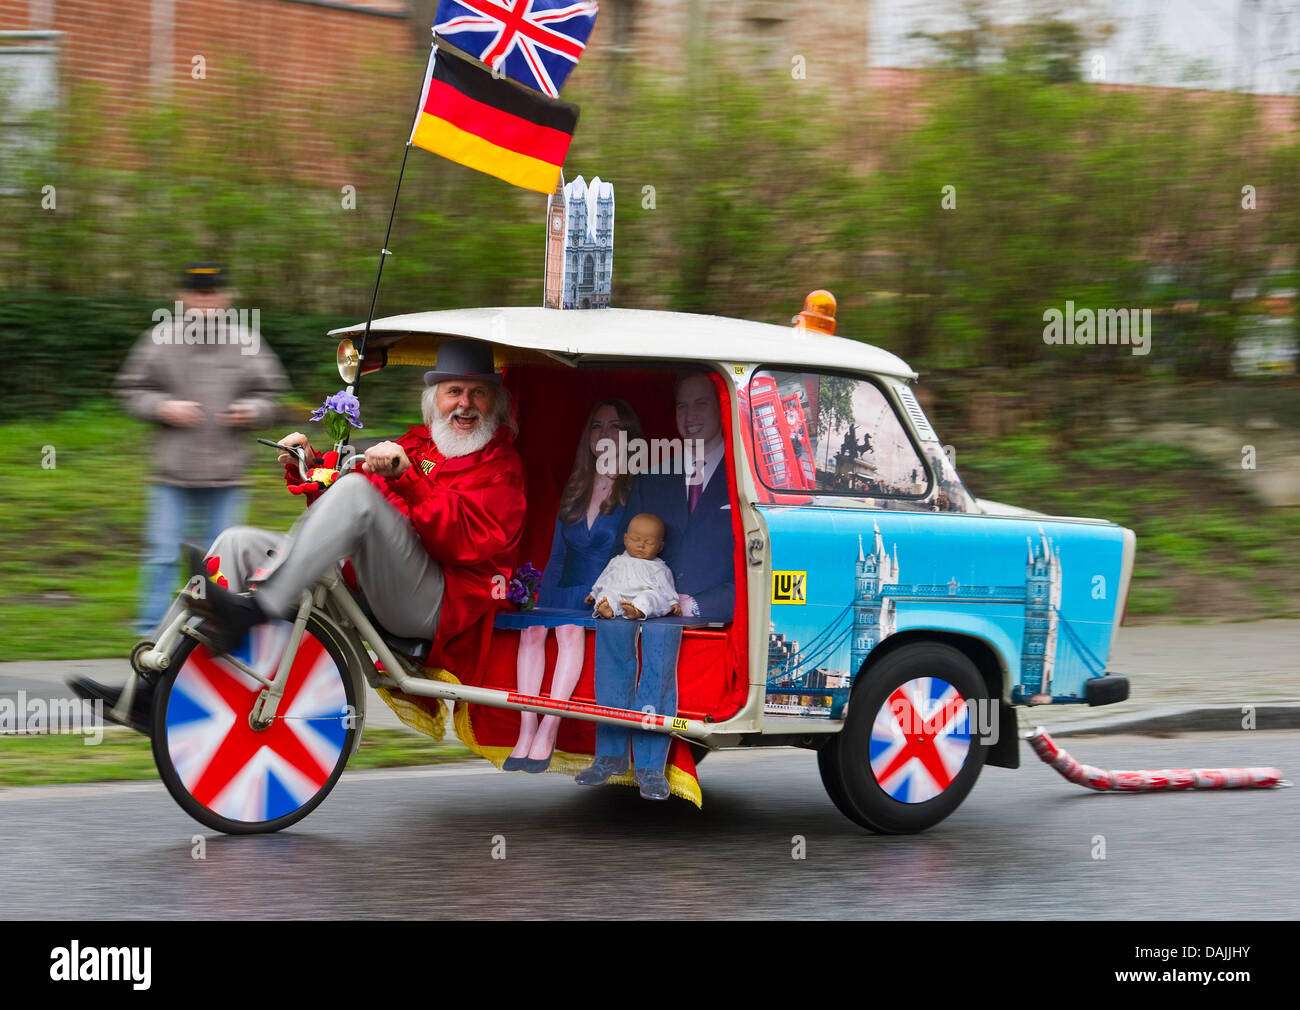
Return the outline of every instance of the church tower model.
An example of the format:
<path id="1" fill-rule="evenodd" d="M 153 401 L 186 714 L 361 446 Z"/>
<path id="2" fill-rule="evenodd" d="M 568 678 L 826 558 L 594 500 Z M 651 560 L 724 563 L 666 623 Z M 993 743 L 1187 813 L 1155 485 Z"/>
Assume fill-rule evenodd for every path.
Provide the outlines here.
<path id="1" fill-rule="evenodd" d="M 589 309 L 608 308 L 611 304 L 615 202 L 613 185 L 595 176 L 589 184 L 581 175 L 566 184 L 562 178 L 548 200 L 544 303 L 546 307 L 568 309 Z"/>

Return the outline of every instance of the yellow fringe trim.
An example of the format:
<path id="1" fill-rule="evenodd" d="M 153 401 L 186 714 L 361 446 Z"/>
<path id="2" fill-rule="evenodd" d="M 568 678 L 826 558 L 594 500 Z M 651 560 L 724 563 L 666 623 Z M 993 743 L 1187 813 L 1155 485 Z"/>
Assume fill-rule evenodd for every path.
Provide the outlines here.
<path id="1" fill-rule="evenodd" d="M 438 741 L 442 740 L 445 734 L 447 709 L 446 703 L 441 699 L 432 699 L 437 701 L 437 716 L 433 715 L 424 707 L 410 700 L 407 696 L 396 697 L 386 689 L 376 688 L 377 693 L 405 725 Z"/>
<path id="2" fill-rule="evenodd" d="M 442 739 L 446 705 L 439 699 L 439 715 L 436 720 L 424 709 L 404 699 L 394 699 L 386 690 L 378 689 L 380 694 L 402 721 L 418 731 Z M 500 769 L 513 747 L 481 745 L 475 737 L 469 715 L 468 705 L 459 704 L 454 707 L 453 724 L 457 737 L 475 754 L 486 759 Z M 675 766 L 669 765 L 666 770 L 671 794 L 687 800 L 702 810 L 702 793 L 697 779 L 687 774 Z M 555 750 L 547 771 L 572 777 L 592 764 L 592 755 Z M 457 684 L 462 682 L 448 670 L 437 668 L 426 668 L 424 673 L 427 678 Z M 611 777 L 608 783 L 636 787 L 634 773 L 630 771 L 621 775 Z M 402 707 L 415 709 L 417 714 L 408 719 Z M 425 728 L 423 724 L 436 724 L 437 735 Z"/>

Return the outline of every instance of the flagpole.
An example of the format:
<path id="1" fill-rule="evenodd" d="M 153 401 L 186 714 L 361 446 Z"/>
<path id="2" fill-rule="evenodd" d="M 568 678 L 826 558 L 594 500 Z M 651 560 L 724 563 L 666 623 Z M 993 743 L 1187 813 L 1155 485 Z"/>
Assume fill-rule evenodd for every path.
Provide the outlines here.
<path id="1" fill-rule="evenodd" d="M 384 240 L 380 254 L 378 266 L 365 326 L 358 349 L 358 373 L 353 383 L 348 386 L 348 392 L 354 395 L 362 374 L 365 349 L 370 335 L 386 258 L 392 254 L 388 247 L 409 152 L 412 145 L 408 136 L 400 166 Z M 419 94 L 413 120 L 418 118 L 423 104 L 425 91 L 423 87 Z M 431 46 L 430 67 L 435 57 L 437 47 L 436 43 Z M 426 69 L 426 86 L 430 70 Z"/>
<path id="2" fill-rule="evenodd" d="M 391 208 L 384 240 L 379 259 L 378 267 L 365 327 L 358 350 L 359 359 L 363 360 L 366 346 L 370 333 L 383 271 L 386 258 L 392 254 L 388 247 L 405 168 L 411 145 L 409 141 L 405 146 Z M 361 376 L 361 366 L 359 361 L 357 377 L 351 388 L 354 393 Z"/>

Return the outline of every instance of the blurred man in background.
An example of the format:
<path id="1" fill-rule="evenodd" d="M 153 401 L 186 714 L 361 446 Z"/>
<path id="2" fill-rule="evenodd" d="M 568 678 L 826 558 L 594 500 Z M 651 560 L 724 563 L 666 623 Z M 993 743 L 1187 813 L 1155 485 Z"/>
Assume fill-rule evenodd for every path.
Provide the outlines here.
<path id="1" fill-rule="evenodd" d="M 140 338 L 116 379 L 115 391 L 129 414 L 156 426 L 151 456 L 154 468 L 146 525 L 142 599 L 136 631 L 148 635 L 166 611 L 177 588 L 179 547 L 186 536 L 204 544 L 211 543 L 222 530 L 242 523 L 246 508 L 245 482 L 251 438 L 247 431 L 273 421 L 277 395 L 289 386 L 275 354 L 262 342 L 255 321 L 249 327 L 246 313 L 234 313 L 224 271 L 218 264 L 202 263 L 187 266 L 175 306 L 155 312 L 155 326 Z"/>

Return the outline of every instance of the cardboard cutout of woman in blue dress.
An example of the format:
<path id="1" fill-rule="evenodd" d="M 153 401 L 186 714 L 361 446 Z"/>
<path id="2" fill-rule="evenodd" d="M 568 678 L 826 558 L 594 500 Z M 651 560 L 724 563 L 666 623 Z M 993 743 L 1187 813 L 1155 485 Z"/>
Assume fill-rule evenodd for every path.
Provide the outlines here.
<path id="1" fill-rule="evenodd" d="M 537 603 L 540 607 L 574 610 L 589 609 L 586 599 L 617 545 L 627 521 L 626 505 L 637 477 L 630 474 L 600 474 L 595 463 L 606 439 L 617 443 L 621 430 L 629 441 L 643 437 L 640 422 L 632 408 L 622 399 L 605 399 L 593 405 L 577 449 L 573 468 L 561 494 L 551 552 L 544 569 Z M 521 716 L 520 735 L 502 769 L 541 772 L 547 770 L 554 750 L 561 717 L 524 712 Z M 556 626 L 557 658 L 549 696 L 556 700 L 569 700 L 580 676 L 585 648 L 585 628 L 577 624 Z M 539 695 L 545 671 L 545 626 L 533 626 L 522 631 L 518 656 L 518 684 L 521 694 Z"/>

